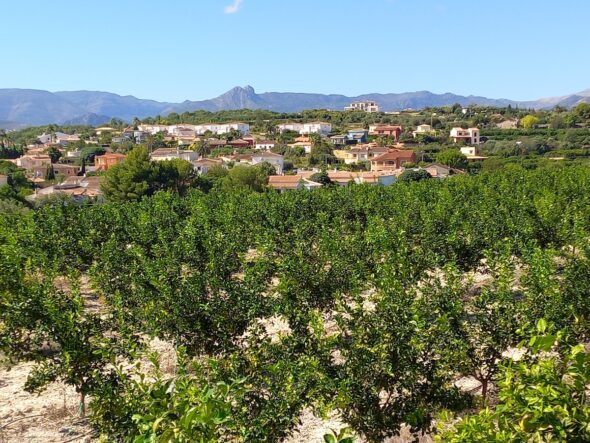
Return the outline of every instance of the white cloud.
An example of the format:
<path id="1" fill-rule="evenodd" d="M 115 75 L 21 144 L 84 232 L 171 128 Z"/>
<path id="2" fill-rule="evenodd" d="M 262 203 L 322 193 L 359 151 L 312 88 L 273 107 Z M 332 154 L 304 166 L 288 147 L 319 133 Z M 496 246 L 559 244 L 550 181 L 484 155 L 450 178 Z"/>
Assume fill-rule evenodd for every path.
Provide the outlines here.
<path id="1" fill-rule="evenodd" d="M 238 12 L 243 1 L 244 0 L 234 0 L 232 4 L 229 5 L 224 8 L 224 13 L 228 14 L 232 14 Z"/>

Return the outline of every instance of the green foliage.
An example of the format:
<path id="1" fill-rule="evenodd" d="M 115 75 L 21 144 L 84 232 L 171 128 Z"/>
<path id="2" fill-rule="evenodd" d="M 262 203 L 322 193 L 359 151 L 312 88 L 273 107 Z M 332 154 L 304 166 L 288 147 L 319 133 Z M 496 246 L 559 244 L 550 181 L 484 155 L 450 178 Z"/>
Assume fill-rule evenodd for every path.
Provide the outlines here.
<path id="1" fill-rule="evenodd" d="M 221 165 L 216 165 L 208 169 L 207 176 L 211 179 L 216 180 L 221 179 L 227 176 L 229 173 L 228 169 Z"/>
<path id="2" fill-rule="evenodd" d="M 47 151 L 47 153 L 51 159 L 52 164 L 53 163 L 57 163 L 60 158 L 62 157 L 62 153 L 61 152 L 57 147 L 53 146 L 51 146 Z"/>
<path id="3" fill-rule="evenodd" d="M 4 192 L 4 188 L 0 188 L 0 213 L 12 215 L 18 214 L 19 215 L 24 215 L 29 209 L 24 204 L 14 200 L 6 198 L 1 197 L 2 193 Z"/>
<path id="4" fill-rule="evenodd" d="M 36 275 L 36 265 L 42 264 L 43 252 L 35 251 L 38 256 L 32 259 L 23 256 L 14 246 L 14 240 L 3 247 L 3 253 L 7 254 L 4 264 L 9 266 L 13 275 L 8 279 L 3 279 L 0 285 L 0 350 L 11 358 L 33 360 L 37 362 L 27 379 L 25 390 L 32 392 L 40 392 L 50 383 L 58 380 L 75 387 L 80 396 L 80 414 L 85 414 L 85 397 L 108 376 L 108 367 L 113 364 L 115 355 L 126 355 L 131 348 L 129 341 L 120 347 L 119 342 L 112 333 L 113 319 L 105 314 L 87 312 L 78 285 L 77 278 L 72 277 L 59 283 L 63 288 L 57 288 L 54 281 L 60 279 L 53 274 L 49 266 L 44 268 L 45 276 Z"/>
<path id="5" fill-rule="evenodd" d="M 325 443 L 355 443 L 355 438 L 351 433 L 349 428 L 344 427 L 337 432 L 333 430 L 329 433 L 325 434 L 323 438 Z"/>
<path id="6" fill-rule="evenodd" d="M 573 114 L 585 120 L 590 120 L 590 103 L 580 103 L 572 110 Z"/>
<path id="7" fill-rule="evenodd" d="M 524 116 L 520 121 L 521 126 L 525 129 L 530 129 L 534 127 L 539 122 L 539 118 L 537 116 L 528 114 L 530 115 L 528 115 Z"/>
<path id="8" fill-rule="evenodd" d="M 316 173 L 311 176 L 310 175 L 310 180 L 321 184 L 325 186 L 332 185 L 333 183 L 328 174 L 326 171 L 322 171 Z"/>
<path id="9" fill-rule="evenodd" d="M 557 335 L 546 335 L 544 320 L 538 322 L 539 335 L 535 336 L 528 343 L 528 352 L 521 361 L 510 361 L 505 364 L 499 384 L 499 404 L 493 409 L 487 408 L 475 415 L 465 417 L 459 422 L 442 431 L 437 437 L 438 441 L 453 442 L 494 441 L 510 442 L 515 441 L 588 441 L 590 437 L 590 407 L 587 401 L 587 387 L 590 382 L 590 354 L 585 350 L 583 345 L 577 345 L 557 353 L 547 353 L 553 346 L 557 339 Z"/>
<path id="10" fill-rule="evenodd" d="M 115 165 L 108 170 L 101 185 L 101 189 L 104 195 L 107 200 L 120 202 L 127 201 L 135 201 L 140 199 L 144 196 L 151 194 L 150 184 L 154 182 L 154 169 L 150 161 L 149 155 L 146 148 L 138 147 L 130 152 L 127 156 L 124 162 Z"/>
<path id="11" fill-rule="evenodd" d="M 427 179 L 432 178 L 430 174 L 426 170 L 422 169 L 406 169 L 399 177 L 399 181 L 406 182 L 419 181 Z"/>
<path id="12" fill-rule="evenodd" d="M 186 160 L 176 159 L 165 161 L 151 162 L 146 148 L 138 147 L 131 151 L 123 162 L 112 167 L 106 172 L 101 188 L 107 200 L 119 202 L 140 200 L 143 196 L 149 196 L 159 191 L 171 191 L 180 195 L 184 195 L 191 189 L 200 189 L 208 192 L 212 185 L 205 179 L 198 176 L 192 164 Z"/>
<path id="13" fill-rule="evenodd" d="M 96 156 L 99 156 L 105 154 L 106 152 L 105 148 L 98 146 L 85 146 L 81 151 L 81 159 L 82 159 L 87 163 L 93 163 Z"/>
<path id="14" fill-rule="evenodd" d="M 24 197 L 32 192 L 32 185 L 28 180 L 23 170 L 22 170 L 12 163 L 7 161 L 0 160 L 0 174 L 8 176 L 8 181 L 7 186 L 0 187 L 0 200 L 14 200 L 23 203 L 25 202 Z"/>
<path id="15" fill-rule="evenodd" d="M 467 167 L 467 157 L 458 150 L 454 149 L 448 149 L 440 152 L 436 157 L 436 161 L 440 163 L 454 168 L 463 169 Z"/>
<path id="16" fill-rule="evenodd" d="M 261 192 L 265 190 L 268 182 L 269 173 L 271 172 L 269 168 L 263 164 L 254 166 L 237 165 L 230 169 L 227 176 L 223 180 L 221 183 L 221 189 L 227 191 L 245 189 L 257 192 Z"/>
<path id="17" fill-rule="evenodd" d="M 19 157 L 24 154 L 23 153 L 23 149 L 19 147 L 16 147 L 0 145 L 0 159 L 14 159 Z"/>
<path id="18" fill-rule="evenodd" d="M 323 140 L 315 140 L 313 143 L 310 156 L 309 161 L 310 166 L 324 165 L 331 164 L 336 162 L 336 158 L 333 154 L 333 145 L 327 141 Z"/>
<path id="19" fill-rule="evenodd" d="M 488 404 L 504 378 L 503 353 L 521 341 L 524 332 L 542 318 L 564 331 L 573 343 L 588 341 L 590 254 L 590 171 L 584 166 L 549 167 L 529 170 L 520 165 L 475 175 L 461 174 L 448 179 L 398 183 L 389 187 L 370 186 L 328 187 L 310 192 L 251 192 L 264 189 L 266 176 L 262 167 L 212 168 L 207 179 L 216 182 L 211 193 L 191 192 L 193 175 L 185 162 L 150 163 L 144 154 L 135 152 L 136 178 L 150 177 L 149 198 L 84 205 L 54 204 L 31 211 L 0 212 L 0 343 L 3 355 L 39 363 L 28 386 L 36 391 L 51 380 L 65 381 L 91 397 L 92 424 L 105 440 L 164 439 L 195 441 L 280 441 L 294 430 L 303 411 L 310 410 L 321 417 L 335 409 L 358 438 L 376 442 L 399 434 L 405 423 L 414 437 L 431 430 L 433 418 L 444 408 L 462 413 L 481 404 L 471 394 L 458 391 L 453 382 L 466 374 L 479 379 Z M 134 367 L 136 349 L 156 337 L 182 352 L 178 369 L 168 374 Z M 541 392 L 544 396 L 568 359 L 560 353 L 554 378 L 548 377 Z M 79 287 L 82 275 L 99 303 L 92 310 L 88 294 Z M 522 362 L 530 366 L 553 354 L 540 354 Z M 511 380 L 530 382 L 518 372 Z M 558 336 L 533 343 L 552 344 Z M 582 423 L 584 417 L 576 415 L 572 422 Z M 345 441 L 348 435 L 331 435 Z"/>
<path id="20" fill-rule="evenodd" d="M 50 181 L 55 180 L 56 177 L 53 165 L 50 165 L 47 169 L 45 175 L 45 179 L 46 181 Z"/>
<path id="21" fill-rule="evenodd" d="M 186 160 L 178 159 L 157 162 L 153 165 L 154 175 L 152 186 L 162 190 L 170 190 L 181 195 L 185 195 L 189 189 L 196 187 L 198 180 L 198 176 L 192 164 Z"/>
<path id="22" fill-rule="evenodd" d="M 201 371 L 199 367 L 189 368 L 185 358 L 181 353 L 179 357 L 179 371 L 172 377 L 167 377 L 162 373 L 156 354 L 149 357 L 153 367 L 150 372 L 142 371 L 139 364 L 130 375 L 121 369 L 117 370 L 118 384 L 115 391 L 104 392 L 92 402 L 92 420 L 105 430 L 111 430 L 105 437 L 131 439 L 136 442 L 166 441 L 183 442 L 217 442 L 221 440 L 243 441 L 240 434 L 247 429 L 240 429 L 236 417 L 235 404 L 242 400 L 246 392 L 243 380 L 226 383 L 222 381 L 210 383 L 200 375 Z"/>

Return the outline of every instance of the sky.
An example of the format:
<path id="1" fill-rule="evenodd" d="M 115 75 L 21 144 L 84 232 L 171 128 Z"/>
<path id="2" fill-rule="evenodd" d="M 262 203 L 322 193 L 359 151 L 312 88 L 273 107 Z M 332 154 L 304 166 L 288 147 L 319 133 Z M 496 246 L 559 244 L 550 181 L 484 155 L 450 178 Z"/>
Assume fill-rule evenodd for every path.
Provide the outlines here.
<path id="1" fill-rule="evenodd" d="M 308 92 L 353 95 L 424 90 L 520 100 L 569 94 L 590 88 L 590 35 L 587 31 L 590 4 L 588 0 L 203 0 L 2 0 L 0 88 L 25 88 L 49 90 L 96 90 L 164 101 L 200 100 L 214 97 L 236 86 L 252 85 L 257 92 Z"/>

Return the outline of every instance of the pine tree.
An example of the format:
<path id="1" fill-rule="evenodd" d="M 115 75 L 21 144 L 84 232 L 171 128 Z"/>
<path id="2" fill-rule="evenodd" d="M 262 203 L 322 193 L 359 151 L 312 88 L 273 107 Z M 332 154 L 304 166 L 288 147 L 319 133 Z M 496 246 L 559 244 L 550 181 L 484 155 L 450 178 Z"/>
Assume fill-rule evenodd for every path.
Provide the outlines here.
<path id="1" fill-rule="evenodd" d="M 132 150 L 127 156 L 124 162 L 118 164 L 110 168 L 107 172 L 101 187 L 106 199 L 112 201 L 131 201 L 140 200 L 143 196 L 150 195 L 154 189 L 151 185 L 154 181 L 155 169 L 150 160 L 147 148 L 143 147 L 139 147 Z"/>

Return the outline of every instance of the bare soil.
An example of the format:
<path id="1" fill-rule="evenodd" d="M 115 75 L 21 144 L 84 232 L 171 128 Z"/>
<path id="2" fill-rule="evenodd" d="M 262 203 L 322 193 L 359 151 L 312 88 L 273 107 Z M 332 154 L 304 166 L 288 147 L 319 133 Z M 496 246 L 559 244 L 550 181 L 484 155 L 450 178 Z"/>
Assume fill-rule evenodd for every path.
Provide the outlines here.
<path id="1" fill-rule="evenodd" d="M 33 363 L 21 363 L 9 369 L 5 368 L 0 368 L 0 443 L 17 442 L 37 443 L 64 442 L 87 442 L 92 441 L 92 432 L 86 420 L 80 419 L 78 414 L 79 398 L 74 389 L 58 383 L 53 383 L 43 392 L 39 394 L 32 394 L 25 391 L 24 386 L 28 374 L 33 366 Z"/>

